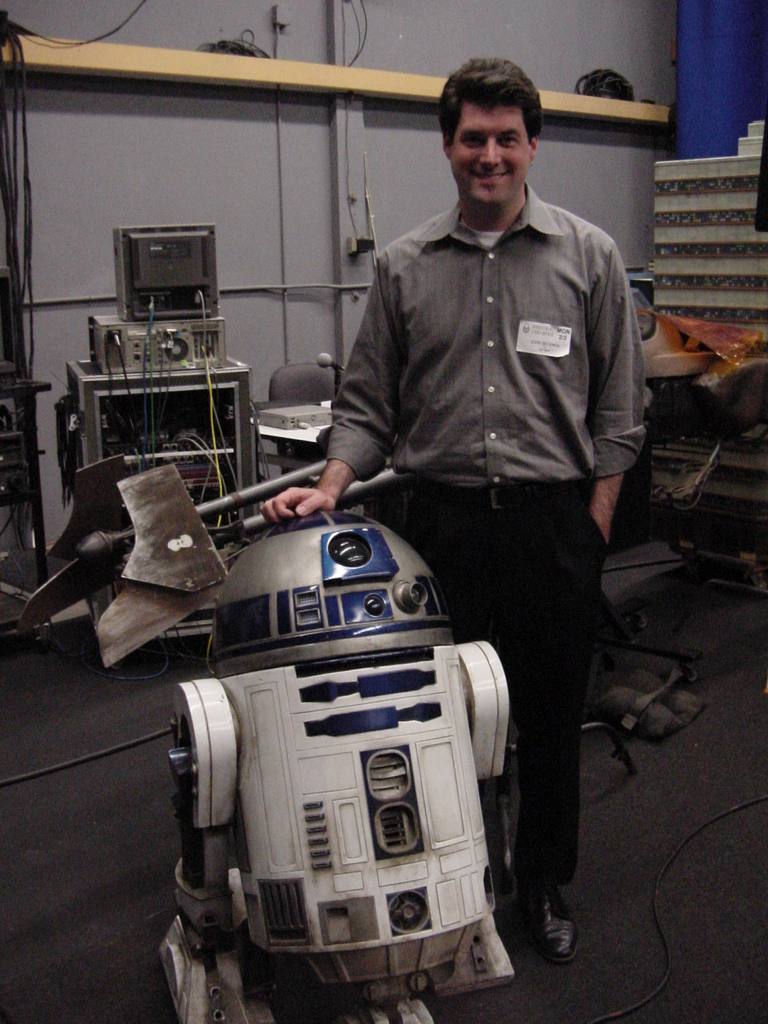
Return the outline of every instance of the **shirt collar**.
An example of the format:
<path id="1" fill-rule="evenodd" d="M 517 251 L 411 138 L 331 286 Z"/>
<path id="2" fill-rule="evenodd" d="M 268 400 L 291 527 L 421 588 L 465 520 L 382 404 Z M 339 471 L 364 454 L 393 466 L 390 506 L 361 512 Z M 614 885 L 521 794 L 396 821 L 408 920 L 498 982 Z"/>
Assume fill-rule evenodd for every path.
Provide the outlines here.
<path id="1" fill-rule="evenodd" d="M 541 201 L 531 187 L 526 183 L 526 201 L 518 218 L 506 233 L 508 235 L 529 227 L 543 234 L 550 235 L 562 235 L 562 231 L 557 225 L 545 203 Z M 458 202 L 452 209 L 428 221 L 419 232 L 420 238 L 425 241 L 438 241 L 451 235 L 463 241 L 471 241 L 469 234 L 463 230 L 460 218 L 460 210 Z"/>
<path id="2" fill-rule="evenodd" d="M 526 203 L 517 221 L 510 230 L 513 231 L 528 226 L 543 234 L 561 236 L 563 232 L 554 219 L 547 204 L 541 201 L 534 191 L 526 183 Z"/>

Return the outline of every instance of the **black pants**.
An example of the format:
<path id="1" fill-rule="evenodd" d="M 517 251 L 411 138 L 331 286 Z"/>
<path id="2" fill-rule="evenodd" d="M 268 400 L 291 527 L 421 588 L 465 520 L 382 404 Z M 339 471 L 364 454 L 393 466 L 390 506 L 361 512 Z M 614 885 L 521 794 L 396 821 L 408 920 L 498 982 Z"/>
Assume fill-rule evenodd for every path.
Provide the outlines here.
<path id="1" fill-rule="evenodd" d="M 518 732 L 517 751 L 520 803 L 515 848 L 515 873 L 519 881 L 542 878 L 563 885 L 572 879 L 577 864 L 579 817 L 579 768 L 581 725 L 599 614 L 601 574 L 606 545 L 576 486 L 547 485 L 505 492 L 505 507 L 493 509 L 490 502 L 462 490 L 419 485 L 409 509 L 406 536 L 437 576 L 446 598 L 457 643 L 492 638 L 496 642 L 509 687 L 512 716 Z"/>

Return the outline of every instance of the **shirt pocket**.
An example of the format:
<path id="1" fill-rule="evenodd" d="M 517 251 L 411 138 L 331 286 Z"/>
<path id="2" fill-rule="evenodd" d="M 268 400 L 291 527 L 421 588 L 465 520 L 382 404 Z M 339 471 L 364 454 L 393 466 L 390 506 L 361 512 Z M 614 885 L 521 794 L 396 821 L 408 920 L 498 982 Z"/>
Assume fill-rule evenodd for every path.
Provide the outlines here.
<path id="1" fill-rule="evenodd" d="M 553 389 L 563 389 L 571 395 L 571 400 L 579 404 L 586 399 L 589 387 L 589 366 L 583 314 L 580 304 L 574 299 L 557 307 L 538 304 L 521 303 L 511 316 L 506 326 L 506 349 L 513 366 L 528 379 L 532 386 L 538 383 L 549 393 Z"/>

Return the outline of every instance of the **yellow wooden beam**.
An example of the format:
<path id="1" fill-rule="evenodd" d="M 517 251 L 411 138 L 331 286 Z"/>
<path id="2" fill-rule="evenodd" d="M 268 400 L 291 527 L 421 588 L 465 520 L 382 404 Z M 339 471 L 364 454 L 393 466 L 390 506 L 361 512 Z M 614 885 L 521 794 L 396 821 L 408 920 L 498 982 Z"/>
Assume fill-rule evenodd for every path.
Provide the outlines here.
<path id="1" fill-rule="evenodd" d="M 540 96 L 543 110 L 547 113 L 569 118 L 631 123 L 666 129 L 670 126 L 670 110 L 668 106 L 656 104 L 580 95 L 575 93 L 565 93 L 540 90 Z"/>
<path id="2" fill-rule="evenodd" d="M 398 72 L 293 61 L 266 59 L 163 48 L 107 43 L 51 43 L 31 36 L 21 38 L 26 70 L 50 74 L 137 79 L 244 88 L 284 89 L 332 94 L 338 93 L 384 98 L 408 102 L 437 102 L 445 82 L 444 78 Z M 663 129 L 669 125 L 669 108 L 665 106 L 546 91 L 541 91 L 541 99 L 545 113 L 571 118 L 628 123 Z M 5 45 L 4 58 L 10 61 L 9 43 Z"/>

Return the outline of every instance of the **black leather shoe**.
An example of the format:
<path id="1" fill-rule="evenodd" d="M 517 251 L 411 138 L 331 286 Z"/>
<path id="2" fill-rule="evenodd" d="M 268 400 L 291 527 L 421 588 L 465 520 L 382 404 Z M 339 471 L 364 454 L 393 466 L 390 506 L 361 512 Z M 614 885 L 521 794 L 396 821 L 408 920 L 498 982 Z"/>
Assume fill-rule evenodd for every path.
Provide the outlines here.
<path id="1" fill-rule="evenodd" d="M 518 896 L 518 903 L 528 931 L 534 946 L 543 957 L 555 963 L 567 963 L 575 957 L 577 938 L 577 928 L 556 886 L 543 883 L 534 883 L 521 889 Z"/>

